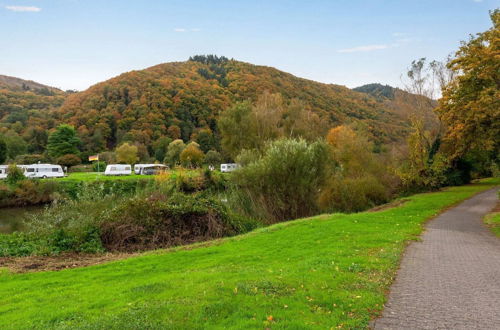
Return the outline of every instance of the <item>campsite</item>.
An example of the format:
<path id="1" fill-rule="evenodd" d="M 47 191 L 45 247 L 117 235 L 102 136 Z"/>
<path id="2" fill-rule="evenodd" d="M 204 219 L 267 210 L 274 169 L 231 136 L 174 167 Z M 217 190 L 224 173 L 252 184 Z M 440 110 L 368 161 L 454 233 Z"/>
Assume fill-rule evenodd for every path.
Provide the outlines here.
<path id="1" fill-rule="evenodd" d="M 386 1 L 167 1 L 29 1 L 0 3 L 0 31 L 6 31 L 0 54 L 0 329 L 495 329 L 499 326 L 500 222 L 500 11 L 498 0 L 390 2 Z"/>

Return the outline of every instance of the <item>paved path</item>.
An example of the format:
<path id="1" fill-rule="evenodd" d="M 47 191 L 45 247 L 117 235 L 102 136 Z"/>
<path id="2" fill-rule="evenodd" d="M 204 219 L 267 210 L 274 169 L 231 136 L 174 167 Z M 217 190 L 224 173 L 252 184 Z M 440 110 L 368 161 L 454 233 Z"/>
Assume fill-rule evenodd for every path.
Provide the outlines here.
<path id="1" fill-rule="evenodd" d="M 373 322 L 372 326 L 376 329 L 500 329 L 500 239 L 494 236 L 482 223 L 482 218 L 493 209 L 497 201 L 496 188 L 482 193 L 449 210 L 428 223 L 421 242 L 412 243 L 407 249 L 395 282 L 391 288 L 388 302 L 381 318 Z"/>

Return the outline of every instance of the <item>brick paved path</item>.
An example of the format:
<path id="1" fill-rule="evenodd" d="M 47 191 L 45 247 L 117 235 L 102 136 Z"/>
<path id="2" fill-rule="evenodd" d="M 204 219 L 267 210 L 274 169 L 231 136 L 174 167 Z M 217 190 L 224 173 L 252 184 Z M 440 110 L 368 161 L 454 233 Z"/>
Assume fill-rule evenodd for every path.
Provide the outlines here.
<path id="1" fill-rule="evenodd" d="M 478 195 L 449 210 L 428 223 L 421 242 L 412 243 L 407 249 L 395 282 L 391 288 L 391 292 L 382 317 L 371 324 L 374 329 L 500 329 L 500 239 L 494 236 L 482 223 L 482 217 L 492 210 L 497 201 L 496 188 Z"/>

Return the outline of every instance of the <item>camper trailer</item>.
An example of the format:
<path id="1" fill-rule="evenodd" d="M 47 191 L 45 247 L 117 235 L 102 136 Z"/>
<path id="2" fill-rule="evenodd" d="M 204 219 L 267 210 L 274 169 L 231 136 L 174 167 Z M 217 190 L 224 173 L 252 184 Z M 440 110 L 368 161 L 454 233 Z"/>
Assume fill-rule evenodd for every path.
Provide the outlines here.
<path id="1" fill-rule="evenodd" d="M 134 165 L 134 170 L 136 174 L 141 175 L 156 175 L 161 173 L 167 170 L 169 168 L 168 167 L 162 164 L 138 164 L 141 165 L 139 169 L 137 171 Z"/>
<path id="2" fill-rule="evenodd" d="M 7 178 L 7 173 L 8 165 L 0 165 L 0 179 L 4 179 Z"/>
<path id="3" fill-rule="evenodd" d="M 109 176 L 117 176 L 130 175 L 132 174 L 131 165 L 125 164 L 112 164 L 107 166 L 105 170 L 104 175 Z"/>
<path id="4" fill-rule="evenodd" d="M 162 164 L 135 164 L 134 167 L 134 173 L 138 175 L 144 174 L 143 171 L 144 168 L 148 168 L 150 172 L 151 170 L 152 169 L 156 169 L 159 171 L 168 169 L 168 167 Z"/>
<path id="5" fill-rule="evenodd" d="M 227 172 L 231 172 L 237 169 L 238 168 L 238 164 L 234 163 L 228 163 L 226 164 L 221 164 L 220 168 L 221 172 L 225 173 Z"/>
<path id="6" fill-rule="evenodd" d="M 32 164 L 30 165 L 21 165 L 20 167 L 24 169 L 24 175 L 28 178 L 57 178 L 64 177 L 65 173 L 60 165 L 46 164 Z"/>

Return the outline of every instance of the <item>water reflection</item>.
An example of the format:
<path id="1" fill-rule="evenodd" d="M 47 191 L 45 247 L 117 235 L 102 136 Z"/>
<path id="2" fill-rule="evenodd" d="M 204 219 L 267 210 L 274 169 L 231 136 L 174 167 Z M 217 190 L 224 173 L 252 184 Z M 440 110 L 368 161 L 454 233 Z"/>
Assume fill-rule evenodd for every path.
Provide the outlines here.
<path id="1" fill-rule="evenodd" d="M 27 216 L 31 214 L 35 214 L 43 210 L 43 206 L 31 206 L 29 207 L 3 208 L 0 208 L 0 233 L 11 233 L 15 231 L 23 231 L 22 225 L 23 221 Z"/>

